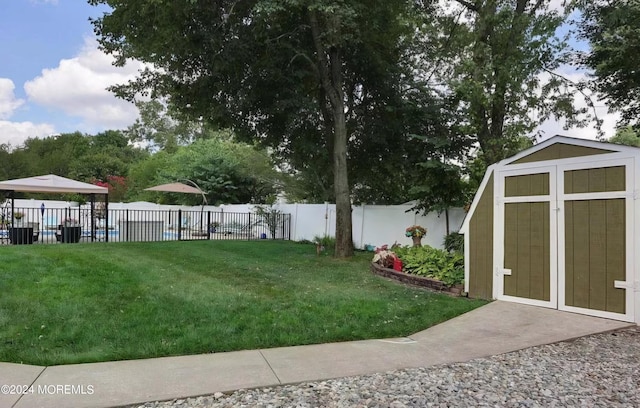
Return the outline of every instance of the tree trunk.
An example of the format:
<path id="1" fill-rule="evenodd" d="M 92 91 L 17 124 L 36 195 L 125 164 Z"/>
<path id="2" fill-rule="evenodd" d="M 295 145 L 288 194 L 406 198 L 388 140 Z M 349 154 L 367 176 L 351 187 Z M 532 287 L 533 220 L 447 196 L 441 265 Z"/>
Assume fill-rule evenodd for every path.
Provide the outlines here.
<path id="1" fill-rule="evenodd" d="M 336 246 L 335 253 L 337 257 L 349 257 L 353 255 L 352 224 L 351 201 L 349 184 L 348 183 L 347 160 L 347 134 L 345 113 L 344 108 L 338 109 L 334 108 L 334 150 L 333 154 L 334 176 L 334 185 L 336 201 Z"/>
<path id="2" fill-rule="evenodd" d="M 334 187 L 336 202 L 336 244 L 335 253 L 336 257 L 349 257 L 353 255 L 351 201 L 347 167 L 347 136 L 341 52 L 336 40 L 329 45 L 323 44 L 321 23 L 317 11 L 309 10 L 308 13 L 312 36 L 316 51 L 317 72 L 320 82 L 328 100 L 333 118 L 333 157 Z M 326 31 L 337 37 L 340 30 L 340 21 L 338 16 L 334 15 L 323 18 Z M 320 101 L 322 105 L 326 101 Z"/>

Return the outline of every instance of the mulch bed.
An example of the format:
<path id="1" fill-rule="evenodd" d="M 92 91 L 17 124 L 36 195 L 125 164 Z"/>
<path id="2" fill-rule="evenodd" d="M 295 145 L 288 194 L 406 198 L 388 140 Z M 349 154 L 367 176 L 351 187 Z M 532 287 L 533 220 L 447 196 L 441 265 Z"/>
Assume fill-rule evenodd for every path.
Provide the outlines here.
<path id="1" fill-rule="evenodd" d="M 408 284 L 427 288 L 435 291 L 442 292 L 456 296 L 461 296 L 464 289 L 462 285 L 455 285 L 451 287 L 446 285 L 442 282 L 437 280 L 425 277 L 399 272 L 393 269 L 385 268 L 376 263 L 371 263 L 371 271 L 376 274 L 381 276 Z"/>

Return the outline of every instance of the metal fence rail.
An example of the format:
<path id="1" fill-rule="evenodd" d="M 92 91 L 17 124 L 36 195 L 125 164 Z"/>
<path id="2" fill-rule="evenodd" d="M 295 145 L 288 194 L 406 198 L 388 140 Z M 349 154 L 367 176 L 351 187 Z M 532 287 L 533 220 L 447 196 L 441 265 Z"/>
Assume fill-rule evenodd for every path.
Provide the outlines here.
<path id="1" fill-rule="evenodd" d="M 89 242 L 143 242 L 205 240 L 239 240 L 268 239 L 291 240 L 291 214 L 266 214 L 204 211 L 164 210 L 110 210 L 106 213 L 97 210 L 92 213 L 89 209 L 77 207 L 36 209 L 32 208 L 14 208 L 13 213 L 9 207 L 1 207 L 0 212 L 0 244 L 39 244 Z"/>

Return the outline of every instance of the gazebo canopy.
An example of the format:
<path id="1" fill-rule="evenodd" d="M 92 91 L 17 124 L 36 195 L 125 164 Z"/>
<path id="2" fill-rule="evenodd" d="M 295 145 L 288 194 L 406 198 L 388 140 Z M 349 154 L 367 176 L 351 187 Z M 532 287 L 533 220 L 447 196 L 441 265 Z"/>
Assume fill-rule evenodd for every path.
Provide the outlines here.
<path id="1" fill-rule="evenodd" d="M 203 195 L 204 193 L 203 191 L 195 187 L 190 186 L 185 184 L 176 182 L 177 183 L 172 183 L 160 185 L 152 187 L 145 189 L 145 191 L 157 191 L 166 192 L 183 193 L 198 194 Z"/>
<path id="2" fill-rule="evenodd" d="M 108 195 L 108 189 L 106 188 L 50 174 L 46 175 L 5 181 L 0 182 L 0 190 L 16 191 L 21 192 L 63 193 L 96 194 Z"/>

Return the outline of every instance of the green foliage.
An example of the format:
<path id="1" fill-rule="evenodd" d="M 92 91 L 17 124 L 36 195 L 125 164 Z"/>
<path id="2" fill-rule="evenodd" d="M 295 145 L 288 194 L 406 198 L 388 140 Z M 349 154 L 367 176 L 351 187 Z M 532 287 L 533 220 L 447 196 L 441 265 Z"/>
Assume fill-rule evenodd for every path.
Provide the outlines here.
<path id="1" fill-rule="evenodd" d="M 221 127 L 233 128 L 242 140 L 256 140 L 271 148 L 286 170 L 311 191 L 296 195 L 298 199 L 334 198 L 336 203 L 336 236 L 341 257 L 352 255 L 350 206 L 352 202 L 351 186 L 361 191 L 364 199 L 385 195 L 381 200 L 402 200 L 408 185 L 389 182 L 389 171 L 398 172 L 396 163 L 409 168 L 409 161 L 393 160 L 412 150 L 404 143 L 407 126 L 396 118 L 409 118 L 403 99 L 405 90 L 418 88 L 403 81 L 414 76 L 414 69 L 406 61 L 416 61 L 408 47 L 414 37 L 413 14 L 423 12 L 416 4 L 405 0 L 328 2 L 318 0 L 213 2 L 203 0 L 160 2 L 153 0 L 89 0 L 93 5 L 106 4 L 111 10 L 93 22 L 100 46 L 122 65 L 130 57 L 151 64 L 157 69 L 146 71 L 131 83 L 113 88 L 118 95 L 131 99 L 141 92 L 149 92 L 155 97 L 166 97 L 170 106 L 179 109 L 182 114 Z M 394 188 L 391 193 L 381 193 L 380 186 Z M 359 165 L 363 159 L 378 166 Z M 372 189 L 367 185 L 371 181 L 379 181 Z M 349 179 L 349 171 L 359 178 Z"/>
<path id="2" fill-rule="evenodd" d="M 436 41 L 435 63 L 431 71 L 434 78 L 445 83 L 460 103 L 458 113 L 465 118 L 464 128 L 479 144 L 487 164 L 492 164 L 504 158 L 522 136 L 531 136 L 534 128 L 551 117 L 565 117 L 568 125 L 586 125 L 588 117 L 584 116 L 588 110 L 574 107 L 573 98 L 582 88 L 553 71 L 570 60 L 568 40 L 559 29 L 566 22 L 566 16 L 557 11 L 550 0 L 533 1 L 527 0 L 494 0 L 489 1 L 458 1 L 448 6 L 449 12 L 443 12 L 435 22 L 440 41 Z"/>
<path id="3" fill-rule="evenodd" d="M 453 232 L 447 235 L 446 234 L 443 244 L 446 250 L 450 252 L 456 252 L 464 255 L 464 235 L 457 232 Z"/>
<path id="4" fill-rule="evenodd" d="M 96 180 L 106 180 L 110 177 L 119 177 L 126 176 L 130 167 L 146 157 L 147 153 L 128 144 L 127 138 L 120 131 L 108 130 L 94 135 L 86 135 L 78 132 L 58 135 L 40 139 L 32 138 L 26 140 L 24 144 L 11 150 L 0 148 L 0 167 L 0 175 L 7 179 L 27 177 L 45 174 L 54 174 L 90 183 Z M 61 195 L 46 194 L 46 198 L 53 199 L 67 199 Z M 29 194 L 30 197 L 45 197 L 43 194 Z M 117 201 L 123 197 L 113 197 Z"/>
<path id="5" fill-rule="evenodd" d="M 441 281 L 447 285 L 461 284 L 464 280 L 464 258 L 462 254 L 458 253 L 452 253 L 426 246 L 420 247 L 400 247 L 395 249 L 395 253 L 403 261 L 403 270 L 408 273 L 433 278 Z"/>
<path id="6" fill-rule="evenodd" d="M 618 129 L 615 135 L 608 140 L 608 142 L 618 144 L 637 147 L 640 147 L 640 134 L 636 131 L 630 126 Z"/>
<path id="7" fill-rule="evenodd" d="M 582 61 L 584 65 L 592 70 L 595 77 L 593 84 L 603 100 L 606 99 L 611 110 L 622 112 L 622 123 L 636 126 L 640 125 L 638 118 L 640 114 L 640 71 L 638 67 L 638 56 L 640 52 L 640 2 L 636 1 L 606 0 L 580 0 L 578 3 L 582 12 L 582 20 L 580 24 L 580 32 L 582 39 L 586 39 L 590 44 L 590 50 L 583 57 Z"/>
<path id="8" fill-rule="evenodd" d="M 266 151 L 247 144 L 234 141 L 229 130 L 213 133 L 210 138 L 196 141 L 190 145 L 178 147 L 174 154 L 163 151 L 158 152 L 131 168 L 130 175 L 133 185 L 131 199 L 142 199 L 164 203 L 177 203 L 195 205 L 202 203 L 202 198 L 196 195 L 148 192 L 142 190 L 154 185 L 173 182 L 186 179 L 194 181 L 206 194 L 208 202 L 212 204 L 229 203 L 263 203 L 276 192 L 275 188 L 280 185 L 280 176 L 274 169 Z"/>
<path id="9" fill-rule="evenodd" d="M 153 151 L 162 150 L 171 153 L 175 152 L 179 146 L 187 145 L 197 140 L 208 138 L 210 133 L 206 126 L 199 121 L 194 121 L 178 117 L 181 115 L 174 109 L 167 106 L 159 100 L 151 100 L 149 101 L 137 101 L 136 105 L 140 113 L 140 118 L 132 125 L 126 131 L 128 137 L 131 142 L 145 145 L 149 151 Z"/>
<path id="10" fill-rule="evenodd" d="M 322 236 L 315 236 L 313 241 L 316 245 L 321 247 L 323 252 L 326 254 L 333 255 L 335 252 L 336 238 L 328 235 Z"/>
<path id="11" fill-rule="evenodd" d="M 263 223 L 267 225 L 269 231 L 272 239 L 276 239 L 277 231 L 282 228 L 284 217 L 282 211 L 277 208 L 273 205 L 258 205 L 254 207 L 256 213 L 260 218 Z"/>

